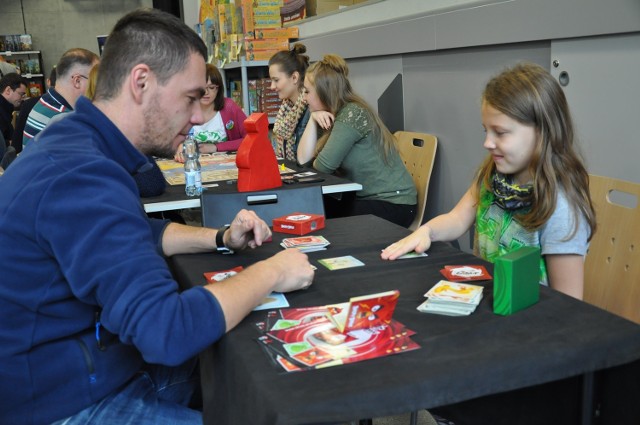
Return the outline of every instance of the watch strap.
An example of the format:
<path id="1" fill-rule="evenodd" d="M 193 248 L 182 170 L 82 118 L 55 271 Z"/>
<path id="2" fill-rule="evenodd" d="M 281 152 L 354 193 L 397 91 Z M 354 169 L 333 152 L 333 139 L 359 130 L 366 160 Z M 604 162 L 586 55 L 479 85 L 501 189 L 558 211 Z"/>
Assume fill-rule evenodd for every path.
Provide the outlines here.
<path id="1" fill-rule="evenodd" d="M 216 244 L 216 251 L 225 254 L 234 254 L 233 250 L 230 249 L 225 246 L 224 241 L 224 235 L 226 231 L 230 228 L 230 225 L 226 225 L 218 229 L 215 240 Z"/>

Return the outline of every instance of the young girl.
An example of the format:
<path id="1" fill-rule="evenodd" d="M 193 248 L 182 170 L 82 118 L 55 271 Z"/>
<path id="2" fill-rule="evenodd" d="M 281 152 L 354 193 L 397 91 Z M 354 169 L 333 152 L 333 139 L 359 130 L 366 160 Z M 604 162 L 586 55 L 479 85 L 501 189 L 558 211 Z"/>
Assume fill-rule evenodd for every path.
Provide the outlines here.
<path id="1" fill-rule="evenodd" d="M 535 64 L 520 64 L 501 73 L 487 84 L 482 97 L 482 123 L 486 133 L 484 144 L 489 154 L 479 168 L 475 181 L 452 211 L 429 221 L 407 237 L 385 248 L 381 258 L 392 260 L 409 251 L 425 252 L 433 241 L 449 241 L 460 237 L 475 221 L 476 253 L 491 263 L 499 256 L 522 246 L 540 246 L 542 255 L 540 283 L 580 299 L 583 294 L 583 264 L 589 241 L 596 228 L 595 214 L 589 194 L 588 176 L 582 161 L 574 148 L 574 132 L 568 105 L 561 87 L 545 69 Z"/>
<path id="2" fill-rule="evenodd" d="M 218 69 L 213 64 L 206 64 L 206 71 L 207 83 L 205 87 L 205 93 L 200 100 L 205 124 L 193 126 L 194 135 L 198 145 L 200 153 L 211 153 L 221 151 L 236 151 L 247 134 L 243 124 L 247 117 L 241 108 L 231 98 L 225 98 L 222 77 Z M 182 151 L 182 143 L 175 154 L 175 161 L 184 162 Z"/>
<path id="3" fill-rule="evenodd" d="M 304 55 L 307 47 L 300 43 L 295 43 L 291 50 L 278 52 L 269 60 L 269 73 L 271 80 L 271 89 L 277 92 L 282 103 L 274 124 L 273 131 L 277 155 L 291 161 L 295 161 L 298 143 L 309 119 L 309 111 L 303 95 L 303 84 L 306 71 L 309 65 L 309 57 Z"/>
<path id="4" fill-rule="evenodd" d="M 336 55 L 326 55 L 322 60 L 309 67 L 304 84 L 306 99 L 312 114 L 298 147 L 298 162 L 304 164 L 313 160 L 313 168 L 325 173 L 338 173 L 350 180 L 364 185 L 362 189 L 351 203 L 333 202 L 328 198 L 324 198 L 327 217 L 373 214 L 405 227 L 411 224 L 416 212 L 417 192 L 413 181 L 396 150 L 394 138 L 378 116 L 361 97 L 353 92 L 348 76 L 348 67 L 344 59 Z"/>

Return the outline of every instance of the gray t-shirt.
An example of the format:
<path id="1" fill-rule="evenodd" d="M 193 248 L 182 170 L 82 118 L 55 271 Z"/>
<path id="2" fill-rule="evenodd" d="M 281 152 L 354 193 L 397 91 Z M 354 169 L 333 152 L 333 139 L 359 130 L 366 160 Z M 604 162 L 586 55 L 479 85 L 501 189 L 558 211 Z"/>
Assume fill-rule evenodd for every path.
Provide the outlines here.
<path id="1" fill-rule="evenodd" d="M 547 222 L 539 230 L 539 237 L 542 255 L 557 254 L 575 254 L 585 256 L 588 248 L 589 226 L 583 214 L 579 213 L 578 216 L 579 221 L 576 233 L 568 239 L 574 228 L 574 215 L 569 206 L 564 191 L 559 189 L 557 199 L 556 208 L 554 212 Z"/>

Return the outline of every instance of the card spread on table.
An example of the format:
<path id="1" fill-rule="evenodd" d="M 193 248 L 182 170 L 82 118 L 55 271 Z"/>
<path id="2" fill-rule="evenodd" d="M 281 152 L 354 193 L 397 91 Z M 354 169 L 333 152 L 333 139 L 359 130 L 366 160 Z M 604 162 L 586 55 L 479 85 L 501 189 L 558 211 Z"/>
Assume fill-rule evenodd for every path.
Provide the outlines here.
<path id="1" fill-rule="evenodd" d="M 264 298 L 254 310 L 255 311 L 278 308 L 288 307 L 289 304 L 284 294 L 276 292 L 272 292 Z M 243 270 L 243 266 L 238 266 L 231 269 L 209 272 L 205 272 L 204 275 L 208 283 L 219 282 L 237 274 Z"/>
<path id="2" fill-rule="evenodd" d="M 330 270 L 336 270 L 349 268 L 354 267 L 364 266 L 365 264 L 359 260 L 352 256 L 341 256 L 343 257 L 338 257 L 322 259 L 318 260 L 318 262 Z"/>
<path id="3" fill-rule="evenodd" d="M 317 369 L 362 361 L 411 351 L 421 348 L 410 337 L 416 333 L 393 319 L 386 323 L 378 323 L 373 326 L 341 333 L 329 319 L 328 315 L 330 306 L 311 307 L 280 309 L 276 311 L 268 311 L 264 317 L 256 323 L 256 328 L 261 334 L 257 341 L 274 364 L 281 370 L 287 372 L 294 372 Z M 370 294 L 369 298 L 376 298 Z"/>

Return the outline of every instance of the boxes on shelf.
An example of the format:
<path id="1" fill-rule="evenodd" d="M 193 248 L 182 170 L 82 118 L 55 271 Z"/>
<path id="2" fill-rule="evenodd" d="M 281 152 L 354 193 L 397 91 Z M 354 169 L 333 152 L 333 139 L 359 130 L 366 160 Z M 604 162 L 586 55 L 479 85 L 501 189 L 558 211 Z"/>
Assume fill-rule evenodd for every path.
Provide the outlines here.
<path id="1" fill-rule="evenodd" d="M 251 61 L 267 61 L 276 53 L 281 50 L 271 49 L 267 50 L 246 51 L 245 56 L 246 60 Z"/>
<path id="2" fill-rule="evenodd" d="M 273 231 L 278 232 L 299 235 L 304 235 L 311 232 L 325 228 L 325 218 L 323 215 L 315 214 L 310 214 L 298 212 L 294 212 L 294 213 L 273 219 Z"/>
<path id="3" fill-rule="evenodd" d="M 281 50 L 289 50 L 289 42 L 288 38 L 266 38 L 264 39 L 245 39 L 245 48 L 247 52 L 270 50 L 280 51 Z"/>
<path id="4" fill-rule="evenodd" d="M 29 97 L 37 97 L 41 96 L 43 92 L 43 88 L 41 84 L 36 82 L 31 81 L 33 82 L 29 82 L 29 86 L 28 93 Z"/>
<path id="5" fill-rule="evenodd" d="M 289 27 L 285 28 L 264 28 L 256 30 L 252 32 L 245 32 L 245 39 L 265 39 L 278 38 L 297 39 L 299 36 L 299 32 L 298 27 Z"/>
<path id="6" fill-rule="evenodd" d="M 253 7 L 253 23 L 254 29 L 269 28 L 281 28 L 281 23 L 280 6 L 269 6 L 267 7 Z"/>
<path id="7" fill-rule="evenodd" d="M 337 10 L 360 3 L 367 0 L 316 0 L 312 2 L 315 3 L 315 15 L 320 15 Z M 313 16 L 312 14 L 308 16 Z"/>
<path id="8" fill-rule="evenodd" d="M 281 17 L 281 21 L 282 25 L 292 22 L 299 21 L 304 19 L 306 15 L 306 7 L 305 0 L 284 0 L 284 3 L 280 10 Z"/>
<path id="9" fill-rule="evenodd" d="M 0 51 L 29 51 L 33 50 L 32 39 L 30 34 L 11 34 L 9 35 L 0 35 Z"/>

